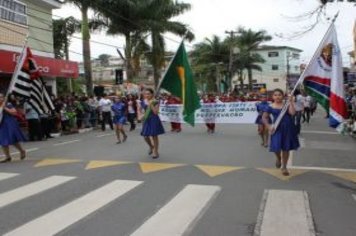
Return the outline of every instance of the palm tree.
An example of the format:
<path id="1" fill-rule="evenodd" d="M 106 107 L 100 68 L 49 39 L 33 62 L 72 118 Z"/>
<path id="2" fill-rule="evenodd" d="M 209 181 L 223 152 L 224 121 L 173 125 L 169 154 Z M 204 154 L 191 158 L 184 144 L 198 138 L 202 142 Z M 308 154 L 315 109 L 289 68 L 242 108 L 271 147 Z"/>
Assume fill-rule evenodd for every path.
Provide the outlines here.
<path id="1" fill-rule="evenodd" d="M 157 85 L 159 80 L 160 74 L 159 70 L 163 67 L 165 46 L 163 33 L 170 32 L 183 36 L 187 31 L 187 26 L 177 21 L 170 21 L 171 18 L 179 15 L 190 8 L 190 4 L 176 3 L 171 0 L 152 0 L 148 1 L 136 0 L 100 0 L 97 6 L 100 12 L 99 17 L 106 19 L 108 31 L 109 34 L 115 35 L 120 34 L 125 37 L 125 49 L 126 71 L 128 80 L 131 82 L 135 74 L 133 68 L 137 66 L 138 58 L 144 54 L 148 56 L 151 63 L 154 69 L 155 84 Z M 148 44 L 143 42 L 150 32 L 152 44 L 151 53 L 146 53 Z M 190 31 L 187 38 L 193 39 L 193 35 Z"/>
<path id="2" fill-rule="evenodd" d="M 125 39 L 125 61 L 126 73 L 128 81 L 132 81 L 134 76 L 133 69 L 133 49 L 137 47 L 137 43 L 142 41 L 137 40 L 137 35 L 142 35 L 143 31 L 141 30 L 143 26 L 142 21 L 143 16 L 142 11 L 144 10 L 144 6 L 147 4 L 146 1 L 138 0 L 101 0 L 94 2 L 95 6 L 98 10 L 97 17 L 106 23 L 107 33 L 111 35 L 123 35 Z"/>
<path id="3" fill-rule="evenodd" d="M 244 62 L 243 65 L 248 71 L 248 82 L 249 90 L 252 90 L 252 77 L 253 79 L 252 71 L 253 69 L 262 70 L 256 63 L 260 63 L 264 62 L 262 58 L 257 54 L 252 52 L 257 49 L 260 44 L 267 41 L 269 41 L 273 38 L 269 35 L 267 35 L 267 32 L 263 30 L 257 31 L 256 32 L 249 29 L 247 30 L 241 27 L 238 30 L 239 36 L 235 38 L 237 44 L 240 49 L 241 54 L 240 52 L 241 60 Z"/>
<path id="4" fill-rule="evenodd" d="M 195 45 L 194 49 L 191 54 L 193 67 L 196 71 L 199 77 L 205 77 L 208 85 L 208 90 L 219 91 L 219 87 L 218 78 L 221 74 L 227 71 L 227 69 L 229 58 L 229 48 L 226 42 L 221 40 L 218 36 L 214 35 L 212 39 L 207 38 L 202 42 Z"/>
<path id="5" fill-rule="evenodd" d="M 69 61 L 69 51 L 70 37 L 75 33 L 79 31 L 81 27 L 80 28 L 81 23 L 78 20 L 71 16 L 66 18 L 60 19 L 54 19 L 53 22 L 53 37 L 54 49 L 55 57 L 58 58 L 64 58 Z"/>
<path id="6" fill-rule="evenodd" d="M 92 95 L 93 93 L 93 88 L 92 73 L 91 62 L 90 41 L 89 20 L 88 15 L 88 11 L 93 5 L 94 0 L 68 0 L 65 2 L 68 2 L 72 3 L 78 7 L 80 9 L 82 17 L 81 25 L 81 29 L 83 45 L 83 54 L 84 70 L 85 74 L 86 88 L 88 95 Z"/>
<path id="7" fill-rule="evenodd" d="M 171 19 L 191 9 L 191 4 L 181 3 L 176 2 L 178 1 L 166 0 L 153 0 L 151 1 L 147 1 L 147 5 L 144 8 L 143 15 L 150 14 L 143 18 L 144 31 L 149 31 L 151 35 L 151 44 L 152 50 L 149 58 L 153 67 L 154 77 L 155 86 L 157 87 L 161 76 L 161 69 L 164 65 L 165 49 L 165 42 L 163 34 L 169 32 L 181 36 L 183 36 L 189 40 L 193 40 L 194 36 L 192 32 L 188 30 L 188 26 L 178 21 L 172 21 Z"/>

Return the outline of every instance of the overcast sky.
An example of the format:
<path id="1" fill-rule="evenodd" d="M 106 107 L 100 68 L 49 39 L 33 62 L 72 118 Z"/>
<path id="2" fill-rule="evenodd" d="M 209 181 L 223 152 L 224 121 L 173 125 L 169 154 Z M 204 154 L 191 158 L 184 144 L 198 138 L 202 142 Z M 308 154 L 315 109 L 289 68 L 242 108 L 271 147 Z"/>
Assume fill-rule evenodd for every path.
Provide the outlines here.
<path id="1" fill-rule="evenodd" d="M 196 37 L 195 41 L 185 46 L 190 50 L 192 44 L 199 42 L 215 34 L 222 37 L 226 37 L 225 30 L 233 30 L 240 26 L 254 30 L 266 30 L 274 39 L 266 44 L 269 45 L 296 47 L 303 50 L 301 62 L 308 62 L 314 52 L 325 32 L 329 24 L 327 17 L 331 18 L 340 10 L 339 16 L 336 22 L 339 43 L 343 54 L 343 60 L 345 65 L 349 65 L 349 56 L 346 54 L 353 49 L 352 32 L 353 26 L 356 19 L 356 7 L 349 3 L 337 3 L 329 4 L 326 11 L 326 15 L 318 26 L 313 31 L 306 34 L 303 37 L 291 40 L 284 39 L 275 35 L 282 35 L 287 36 L 299 31 L 312 23 L 312 20 L 301 21 L 297 22 L 289 19 L 288 17 L 297 16 L 313 10 L 318 6 L 318 0 L 182 0 L 180 1 L 192 4 L 192 9 L 188 12 L 178 17 L 178 20 L 189 25 Z M 124 41 L 122 37 L 118 36 L 113 37 L 107 36 L 103 33 L 97 33 L 92 35 L 92 40 L 114 45 L 118 47 L 124 47 Z M 96 57 L 103 53 L 118 56 L 114 47 L 91 43 L 92 57 Z M 64 5 L 62 8 L 53 12 L 55 16 L 67 17 L 72 15 L 80 17 L 80 11 L 73 5 Z M 166 41 L 168 49 L 174 51 L 178 45 L 179 38 L 168 34 Z M 81 40 L 73 38 L 70 50 L 80 54 L 82 51 Z M 70 60 L 82 61 L 82 56 L 71 52 Z"/>

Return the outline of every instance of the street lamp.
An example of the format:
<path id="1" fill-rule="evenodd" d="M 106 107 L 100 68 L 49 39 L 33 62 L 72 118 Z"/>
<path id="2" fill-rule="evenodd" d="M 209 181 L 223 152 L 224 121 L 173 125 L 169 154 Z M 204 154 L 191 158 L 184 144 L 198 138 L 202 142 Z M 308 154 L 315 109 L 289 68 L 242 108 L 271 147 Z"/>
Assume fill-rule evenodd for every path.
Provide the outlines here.
<path id="1" fill-rule="evenodd" d="M 236 48 L 233 48 L 233 42 L 234 34 L 236 34 L 239 32 L 237 31 L 232 31 L 234 30 L 228 31 L 227 30 L 224 32 L 230 36 L 229 51 L 230 51 L 229 60 L 228 74 L 227 83 L 230 88 L 231 86 L 232 74 L 233 74 L 232 70 L 233 64 L 233 55 L 236 50 Z M 238 52 L 239 54 L 239 50 L 238 48 Z"/>

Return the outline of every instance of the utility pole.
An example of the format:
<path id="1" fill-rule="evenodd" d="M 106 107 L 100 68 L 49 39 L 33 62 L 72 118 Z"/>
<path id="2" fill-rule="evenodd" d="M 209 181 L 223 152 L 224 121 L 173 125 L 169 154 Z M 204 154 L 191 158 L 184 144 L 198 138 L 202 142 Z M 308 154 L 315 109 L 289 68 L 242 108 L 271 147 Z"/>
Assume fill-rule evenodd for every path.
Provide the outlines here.
<path id="1" fill-rule="evenodd" d="M 233 61 L 233 42 L 234 34 L 235 34 L 239 33 L 236 31 L 230 30 L 232 31 L 225 31 L 225 33 L 229 35 L 230 39 L 229 48 L 230 53 L 229 58 L 228 76 L 227 81 L 228 89 L 230 89 L 231 85 L 232 78 L 233 72 L 232 73 Z"/>
<path id="2" fill-rule="evenodd" d="M 286 92 L 287 94 L 289 88 L 289 84 L 290 68 L 289 61 L 290 57 L 290 53 L 288 51 L 287 53 L 287 59 L 286 57 L 287 61 L 286 62 L 287 66 L 286 81 Z"/>

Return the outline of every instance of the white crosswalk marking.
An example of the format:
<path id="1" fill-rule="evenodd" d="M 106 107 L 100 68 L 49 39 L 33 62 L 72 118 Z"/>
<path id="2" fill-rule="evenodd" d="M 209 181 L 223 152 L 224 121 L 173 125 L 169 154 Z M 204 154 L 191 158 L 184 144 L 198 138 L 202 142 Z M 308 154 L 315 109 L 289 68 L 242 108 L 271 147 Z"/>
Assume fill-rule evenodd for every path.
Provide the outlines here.
<path id="1" fill-rule="evenodd" d="M 19 174 L 13 173 L 0 173 L 0 181 L 3 180 L 17 176 Z"/>
<path id="2" fill-rule="evenodd" d="M 53 176 L 46 178 L 29 184 L 15 189 L 4 193 L 0 194 L 0 208 L 34 195 L 55 187 L 76 178 L 77 177 L 61 176 Z"/>
<path id="3" fill-rule="evenodd" d="M 303 191 L 275 190 L 267 190 L 264 194 L 254 234 L 256 236 L 278 236 L 287 235 L 310 236 L 314 236 L 316 235 L 309 205 L 309 201 L 307 193 Z"/>
<path id="4" fill-rule="evenodd" d="M 141 181 L 116 180 L 77 199 L 28 223 L 6 234 L 8 236 L 18 236 L 29 235 L 44 236 L 53 235 L 57 233 L 83 218 L 91 213 L 108 204 L 117 198 L 132 190 L 142 183 Z"/>
<path id="5" fill-rule="evenodd" d="M 168 203 L 149 219 L 130 236 L 148 236 L 146 235 L 163 236 L 172 235 L 176 236 L 183 235 L 187 229 L 193 225 L 202 213 L 208 206 L 208 205 L 217 195 L 221 189 L 219 186 L 190 185 L 188 185 Z"/>

